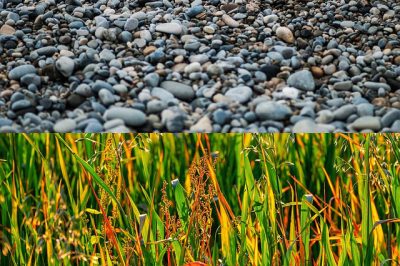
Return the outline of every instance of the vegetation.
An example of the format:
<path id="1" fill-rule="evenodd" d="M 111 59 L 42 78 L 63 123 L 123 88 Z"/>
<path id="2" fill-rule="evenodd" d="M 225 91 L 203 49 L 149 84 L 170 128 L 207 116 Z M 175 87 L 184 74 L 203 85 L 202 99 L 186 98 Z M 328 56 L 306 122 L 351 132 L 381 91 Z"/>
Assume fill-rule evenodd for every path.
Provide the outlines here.
<path id="1" fill-rule="evenodd" d="M 313 134 L 307 135 L 271 134 L 138 134 L 1 134 L 0 140 L 0 265 L 184 265 L 398 265 L 400 261 L 400 176 L 400 135 L 344 134 Z"/>

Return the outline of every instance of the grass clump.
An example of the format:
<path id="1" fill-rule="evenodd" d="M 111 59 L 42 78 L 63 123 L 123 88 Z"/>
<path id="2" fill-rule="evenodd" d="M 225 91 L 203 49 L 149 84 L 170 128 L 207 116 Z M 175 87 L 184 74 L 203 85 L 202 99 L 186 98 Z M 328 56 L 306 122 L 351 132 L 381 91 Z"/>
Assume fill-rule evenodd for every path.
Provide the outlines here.
<path id="1" fill-rule="evenodd" d="M 395 134 L 315 134 L 307 135 L 277 134 L 64 134 L 2 134 L 0 140 L 0 265 L 274 265 L 397 265 L 400 261 L 400 203 L 400 146 L 400 136 Z"/>

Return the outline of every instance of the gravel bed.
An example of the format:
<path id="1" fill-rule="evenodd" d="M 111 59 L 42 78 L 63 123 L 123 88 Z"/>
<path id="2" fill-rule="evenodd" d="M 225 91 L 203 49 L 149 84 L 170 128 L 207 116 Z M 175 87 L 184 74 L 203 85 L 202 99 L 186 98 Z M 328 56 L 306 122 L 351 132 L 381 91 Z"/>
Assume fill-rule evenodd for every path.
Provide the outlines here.
<path id="1" fill-rule="evenodd" d="M 75 0 L 0 0 L 0 132 L 249 132 L 400 132 L 400 1 L 317 0 L 313 1 L 287 0 L 231 0 L 152 0 L 101 0 L 97 1 Z"/>

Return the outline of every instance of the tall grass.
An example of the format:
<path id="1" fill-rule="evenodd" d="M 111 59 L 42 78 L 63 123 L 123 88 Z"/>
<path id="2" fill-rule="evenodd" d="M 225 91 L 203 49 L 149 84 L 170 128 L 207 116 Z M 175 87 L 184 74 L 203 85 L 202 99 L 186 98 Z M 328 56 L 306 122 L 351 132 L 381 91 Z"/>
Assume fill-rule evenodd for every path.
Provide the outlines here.
<path id="1" fill-rule="evenodd" d="M 398 265 L 400 261 L 400 164 L 400 135 L 340 134 L 315 134 L 309 135 L 269 134 L 65 134 L 1 134 L 0 140 L 0 265 L 245 265 Z"/>

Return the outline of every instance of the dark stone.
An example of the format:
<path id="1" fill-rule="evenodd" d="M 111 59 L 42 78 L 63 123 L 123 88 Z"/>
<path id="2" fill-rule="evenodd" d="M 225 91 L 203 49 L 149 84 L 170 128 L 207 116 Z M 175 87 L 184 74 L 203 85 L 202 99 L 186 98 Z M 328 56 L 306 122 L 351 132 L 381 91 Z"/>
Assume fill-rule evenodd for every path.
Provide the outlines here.
<path id="1" fill-rule="evenodd" d="M 265 65 L 261 66 L 260 70 L 267 75 L 267 80 L 271 80 L 272 78 L 277 76 L 277 75 L 280 71 L 280 67 L 276 65 L 272 64 L 268 64 L 270 65 Z"/>
<path id="2" fill-rule="evenodd" d="M 42 75 L 44 76 L 48 76 L 50 81 L 51 80 L 53 81 L 55 80 L 64 79 L 64 77 L 58 72 L 53 64 L 49 64 L 45 66 L 44 66 L 42 70 Z"/>
<path id="3" fill-rule="evenodd" d="M 74 109 L 78 107 L 86 100 L 85 97 L 82 96 L 74 93 L 69 96 L 68 95 L 67 102 L 67 107 L 72 108 Z"/>
<path id="4" fill-rule="evenodd" d="M 400 81 L 396 80 L 397 79 L 388 78 L 387 81 L 388 85 L 391 87 L 392 91 L 400 89 Z"/>
<path id="5" fill-rule="evenodd" d="M 50 99 L 46 98 L 43 98 L 39 100 L 39 105 L 43 107 L 43 109 L 50 109 L 52 105 L 52 101 Z"/>

